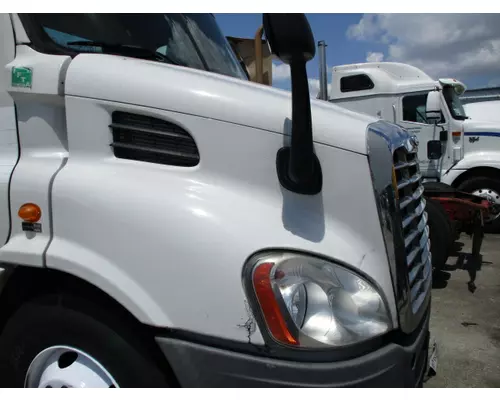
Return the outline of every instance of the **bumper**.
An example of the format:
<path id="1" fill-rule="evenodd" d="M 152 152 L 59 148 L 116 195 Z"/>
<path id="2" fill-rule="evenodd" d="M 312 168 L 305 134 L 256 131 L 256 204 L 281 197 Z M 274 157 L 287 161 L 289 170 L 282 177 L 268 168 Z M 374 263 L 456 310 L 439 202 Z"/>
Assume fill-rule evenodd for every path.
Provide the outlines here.
<path id="1" fill-rule="evenodd" d="M 287 361 L 244 354 L 170 338 L 157 338 L 158 343 L 170 364 L 181 386 L 186 387 L 386 387 L 421 387 L 427 367 L 429 340 L 429 313 L 426 318 L 413 342 L 404 346 L 393 343 L 356 359 L 346 361 L 326 363 Z"/>

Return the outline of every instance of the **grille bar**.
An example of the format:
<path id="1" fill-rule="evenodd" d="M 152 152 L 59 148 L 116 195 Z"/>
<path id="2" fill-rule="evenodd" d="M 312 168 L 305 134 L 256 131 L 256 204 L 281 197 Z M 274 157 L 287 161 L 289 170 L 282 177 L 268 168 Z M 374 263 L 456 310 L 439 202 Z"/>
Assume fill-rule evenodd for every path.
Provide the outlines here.
<path id="1" fill-rule="evenodd" d="M 420 239 L 417 246 L 407 254 L 407 263 L 410 268 L 416 259 L 417 261 L 417 257 L 425 259 L 425 258 L 421 256 L 428 256 L 429 252 L 429 250 L 427 244 L 428 240 L 428 236 L 427 234 L 423 234 Z"/>
<path id="2" fill-rule="evenodd" d="M 416 238 L 422 234 L 427 225 L 427 216 L 424 214 L 416 228 L 411 231 L 405 238 L 405 247 L 407 248 L 411 245 L 415 238 Z"/>
<path id="3" fill-rule="evenodd" d="M 416 183 L 421 180 L 422 177 L 420 173 L 419 173 L 407 179 L 404 179 L 398 182 L 398 190 L 400 190 L 408 186 L 409 185 Z"/>
<path id="4" fill-rule="evenodd" d="M 405 217 L 403 219 L 403 227 L 404 229 L 408 227 L 412 222 L 420 217 L 423 213 L 425 209 L 425 200 L 422 198 L 418 206 L 416 207 L 414 211 L 410 213 Z"/>
<path id="5" fill-rule="evenodd" d="M 418 275 L 422 272 L 424 268 L 430 261 L 428 259 L 426 260 L 421 262 L 414 266 L 414 268 L 410 271 L 409 275 L 409 279 L 410 287 L 412 287 L 414 282 Z"/>
<path id="6" fill-rule="evenodd" d="M 415 314 L 420 308 L 425 298 L 426 293 L 430 290 L 430 284 L 431 280 L 430 278 L 432 269 L 430 259 L 426 263 L 423 273 L 422 279 L 420 281 L 424 283 L 419 289 L 419 291 L 411 291 L 412 305 L 412 309 Z"/>
<path id="7" fill-rule="evenodd" d="M 160 149 L 156 149 L 138 145 L 125 143 L 112 143 L 111 146 L 115 148 L 127 149 L 134 150 L 138 150 L 151 153 L 177 156 L 197 160 L 198 158 L 197 156 L 186 152 L 166 150 Z"/>
<path id="8" fill-rule="evenodd" d="M 410 204 L 420 199 L 424 192 L 424 188 L 423 186 L 419 186 L 417 190 L 412 194 L 400 200 L 400 208 L 401 210 L 405 208 Z"/>
<path id="9" fill-rule="evenodd" d="M 431 262 L 428 221 L 428 217 L 425 211 L 426 202 L 423 196 L 424 190 L 422 183 L 422 176 L 419 169 L 418 160 L 415 152 L 410 152 L 403 146 L 395 149 L 393 159 L 399 203 L 399 210 L 401 214 L 402 228 L 406 266 L 408 277 L 411 306 L 413 313 L 417 313 L 422 305 L 430 288 Z"/>
<path id="10" fill-rule="evenodd" d="M 395 170 L 399 170 L 403 168 L 408 168 L 414 166 L 418 164 L 418 160 L 412 160 L 414 161 L 405 162 L 401 162 L 401 161 L 394 165 Z"/>
<path id="11" fill-rule="evenodd" d="M 148 134 L 163 135 L 168 136 L 174 138 L 179 138 L 183 139 L 186 138 L 186 135 L 182 133 L 176 133 L 176 132 L 157 129 L 146 127 L 137 126 L 129 125 L 121 123 L 112 123 L 109 128 L 115 129 L 119 129 L 128 131 L 144 133 Z"/>

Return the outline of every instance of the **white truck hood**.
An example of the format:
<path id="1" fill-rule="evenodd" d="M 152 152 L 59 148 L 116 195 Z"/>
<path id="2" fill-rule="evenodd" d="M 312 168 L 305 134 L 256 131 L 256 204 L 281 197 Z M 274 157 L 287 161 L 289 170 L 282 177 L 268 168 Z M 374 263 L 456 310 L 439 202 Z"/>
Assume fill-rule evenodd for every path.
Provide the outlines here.
<path id="1" fill-rule="evenodd" d="M 495 136 L 500 137 L 500 121 L 498 122 L 485 121 L 473 119 L 468 119 L 464 121 L 464 133 L 467 137 L 467 135 L 473 133 L 477 136 Z"/>
<path id="2" fill-rule="evenodd" d="M 472 103 L 464 104 L 464 108 L 466 112 L 466 115 L 470 117 L 470 121 L 474 122 L 479 121 L 484 121 L 495 122 L 500 125 L 500 100 L 494 101 L 487 101 Z"/>
<path id="3" fill-rule="evenodd" d="M 290 92 L 203 71 L 155 62 L 117 56 L 97 54 L 80 54 L 72 61 L 67 72 L 69 82 L 65 88 L 65 95 L 93 98 L 132 104 L 190 114 L 245 126 L 280 134 L 290 134 L 291 126 L 290 122 L 292 105 Z M 376 118 L 356 113 L 326 102 L 311 99 L 312 107 L 313 134 L 315 142 L 321 143 L 363 154 L 367 154 L 366 133 L 369 124 L 376 121 Z"/>

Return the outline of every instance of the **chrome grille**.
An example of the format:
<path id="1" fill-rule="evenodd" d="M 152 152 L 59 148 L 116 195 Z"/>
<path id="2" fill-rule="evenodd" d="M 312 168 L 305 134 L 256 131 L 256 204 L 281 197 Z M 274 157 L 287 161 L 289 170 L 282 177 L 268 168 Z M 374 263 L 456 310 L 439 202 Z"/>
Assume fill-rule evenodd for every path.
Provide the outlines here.
<path id="1" fill-rule="evenodd" d="M 422 195 L 424 191 L 416 152 L 411 152 L 403 146 L 396 149 L 393 154 L 393 158 L 397 189 L 398 201 L 401 218 L 404 252 L 406 259 L 406 263 L 410 293 L 411 306 L 413 313 L 417 313 L 422 305 L 430 288 L 432 270 L 430 256 L 429 229 L 427 225 L 427 214 L 425 210 L 425 200 Z"/>

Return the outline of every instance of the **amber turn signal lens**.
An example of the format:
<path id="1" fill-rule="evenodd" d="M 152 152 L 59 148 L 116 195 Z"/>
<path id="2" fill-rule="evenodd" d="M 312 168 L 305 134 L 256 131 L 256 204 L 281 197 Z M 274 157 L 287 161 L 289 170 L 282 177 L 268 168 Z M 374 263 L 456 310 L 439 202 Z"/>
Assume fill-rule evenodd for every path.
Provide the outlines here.
<path id="1" fill-rule="evenodd" d="M 24 222 L 26 222 L 34 223 L 40 220 L 41 216 L 41 210 L 39 206 L 35 204 L 31 203 L 27 203 L 23 205 L 19 208 L 18 215 Z"/>
<path id="2" fill-rule="evenodd" d="M 273 337 L 284 344 L 293 345 L 298 346 L 299 342 L 289 330 L 282 314 L 271 284 L 271 280 L 270 273 L 275 263 L 263 263 L 255 269 L 253 277 L 253 283 L 258 300 L 268 327 Z"/>

